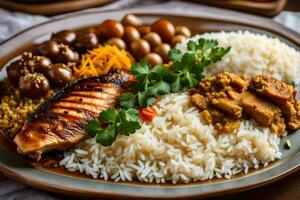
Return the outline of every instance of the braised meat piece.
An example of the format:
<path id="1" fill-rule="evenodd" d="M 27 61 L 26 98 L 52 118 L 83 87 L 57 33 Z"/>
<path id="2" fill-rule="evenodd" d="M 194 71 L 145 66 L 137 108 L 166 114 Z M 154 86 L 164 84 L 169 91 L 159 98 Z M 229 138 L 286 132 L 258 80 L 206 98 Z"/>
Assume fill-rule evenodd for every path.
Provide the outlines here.
<path id="1" fill-rule="evenodd" d="M 199 108 L 199 110 L 203 111 L 207 109 L 208 105 L 208 100 L 203 96 L 199 94 L 195 94 L 191 96 L 191 102 Z"/>
<path id="2" fill-rule="evenodd" d="M 217 98 L 212 100 L 212 105 L 222 111 L 232 115 L 236 117 L 237 118 L 241 118 L 242 114 L 242 107 L 239 106 L 237 101 L 227 98 Z"/>
<path id="3" fill-rule="evenodd" d="M 294 131 L 300 128 L 300 102 L 296 102 L 298 101 L 294 102 L 288 102 L 285 104 L 279 107 L 281 110 L 287 122 L 287 125 L 288 129 Z"/>
<path id="4" fill-rule="evenodd" d="M 199 85 L 200 87 L 201 93 L 210 92 L 218 92 L 216 93 L 223 92 L 234 91 L 239 92 L 239 93 L 244 91 L 247 90 L 249 83 L 250 80 L 245 76 L 241 76 L 231 73 L 227 72 L 223 72 L 214 76 L 208 77 L 206 77 L 200 81 Z"/>
<path id="5" fill-rule="evenodd" d="M 200 81 L 198 89 L 191 92 L 191 102 L 200 109 L 203 121 L 207 124 L 213 124 L 218 131 L 219 132 L 230 133 L 239 128 L 242 119 L 248 118 L 252 118 L 259 124 L 263 126 L 268 126 L 272 132 L 276 133 L 280 136 L 286 135 L 286 125 L 288 129 L 293 131 L 300 128 L 300 104 L 296 98 L 296 92 L 293 87 L 285 83 L 270 77 L 264 76 L 257 76 L 250 79 L 246 77 L 227 72 L 223 72 L 213 76 L 204 78 Z"/>
<path id="6" fill-rule="evenodd" d="M 270 102 L 260 97 L 254 93 L 250 92 L 246 91 L 248 92 L 243 93 L 242 98 L 241 96 L 240 104 L 246 113 L 250 116 L 256 121 L 260 124 L 265 126 L 269 126 L 273 123 L 276 118 L 280 117 L 280 109 Z"/>
<path id="7" fill-rule="evenodd" d="M 299 129 L 300 127 L 300 108 L 299 103 L 296 99 L 296 92 L 294 88 L 292 86 L 285 83 L 277 80 L 273 78 L 265 76 L 258 76 L 251 79 L 251 89 L 254 90 L 261 95 L 267 98 L 272 102 L 274 102 L 278 106 L 286 120 L 288 129 L 293 131 Z"/>
<path id="8" fill-rule="evenodd" d="M 257 76 L 253 78 L 252 78 L 250 87 L 258 93 L 264 96 L 269 99 L 269 100 L 278 104 L 284 104 L 288 101 L 290 101 L 295 97 L 296 93 L 296 92 L 292 86 L 280 81 L 275 79 L 271 77 L 263 76 Z"/>

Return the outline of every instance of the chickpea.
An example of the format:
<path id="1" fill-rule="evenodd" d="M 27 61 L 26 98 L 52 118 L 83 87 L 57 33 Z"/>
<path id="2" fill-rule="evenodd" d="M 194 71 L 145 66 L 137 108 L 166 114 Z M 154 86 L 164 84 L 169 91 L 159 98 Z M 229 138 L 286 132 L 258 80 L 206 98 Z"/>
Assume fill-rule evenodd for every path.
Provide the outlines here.
<path id="1" fill-rule="evenodd" d="M 170 41 L 171 39 L 175 34 L 175 28 L 173 24 L 170 21 L 162 19 L 160 19 L 156 21 L 151 25 L 151 31 L 154 32 L 158 33 L 163 41 L 166 42 L 166 41 Z"/>
<path id="2" fill-rule="evenodd" d="M 124 39 L 127 44 L 131 43 L 136 40 L 139 40 L 140 38 L 140 34 L 136 28 L 132 26 L 129 26 L 125 27 L 125 30 L 123 38 L 124 38 Z"/>
<path id="3" fill-rule="evenodd" d="M 191 33 L 190 29 L 185 26 L 176 26 L 175 29 L 175 34 L 178 35 L 183 35 L 187 38 L 191 37 Z"/>
<path id="4" fill-rule="evenodd" d="M 156 53 L 150 53 L 146 55 L 143 59 L 147 61 L 150 65 L 154 66 L 156 65 L 163 64 L 163 60 L 162 60 L 161 56 Z"/>
<path id="5" fill-rule="evenodd" d="M 133 27 L 141 26 L 143 24 L 142 20 L 135 16 L 136 15 L 131 14 L 127 14 L 123 17 L 122 22 L 122 24 L 125 26 L 135 26 Z"/>
<path id="6" fill-rule="evenodd" d="M 97 29 L 101 37 L 108 38 L 116 37 L 120 38 L 122 37 L 124 33 L 124 29 L 123 25 L 119 22 L 115 20 L 109 19 L 107 20 L 106 20 L 101 24 L 100 25 Z"/>
<path id="7" fill-rule="evenodd" d="M 152 48 L 156 47 L 157 46 L 162 43 L 160 36 L 156 33 L 154 32 L 150 32 L 148 33 L 145 35 L 144 35 L 143 39 L 144 39 L 149 43 Z"/>
<path id="8" fill-rule="evenodd" d="M 171 46 L 174 47 L 175 47 L 177 43 L 180 43 L 186 39 L 187 38 L 183 35 L 178 35 L 174 36 L 171 40 Z"/>
<path id="9" fill-rule="evenodd" d="M 161 44 L 154 49 L 154 52 L 161 56 L 161 57 L 166 64 L 169 61 L 168 54 L 171 48 L 169 44 L 163 43 Z"/>
<path id="10" fill-rule="evenodd" d="M 148 42 L 142 39 L 138 39 L 140 40 L 137 40 L 131 43 L 130 48 L 131 52 L 136 59 L 140 59 L 142 58 L 149 53 L 150 53 L 150 46 Z"/>
<path id="11" fill-rule="evenodd" d="M 151 27 L 149 26 L 141 26 L 137 28 L 141 36 L 143 36 L 148 33 L 151 32 Z"/>
<path id="12" fill-rule="evenodd" d="M 126 48 L 126 44 L 122 39 L 118 38 L 111 38 L 105 43 L 109 45 L 114 45 L 118 47 L 120 49 L 124 49 Z"/>

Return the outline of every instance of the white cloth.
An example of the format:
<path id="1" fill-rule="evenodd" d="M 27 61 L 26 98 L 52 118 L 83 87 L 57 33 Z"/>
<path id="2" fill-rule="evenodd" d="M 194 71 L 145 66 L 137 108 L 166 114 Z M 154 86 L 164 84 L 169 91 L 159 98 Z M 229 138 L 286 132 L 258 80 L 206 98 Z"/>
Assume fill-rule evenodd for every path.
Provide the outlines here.
<path id="1" fill-rule="evenodd" d="M 40 23 L 49 19 L 49 18 L 43 16 L 24 14 L 25 13 L 11 12 L 0 8 L 0 42 L 10 37 L 16 33 L 22 30 L 35 24 Z M 40 191 L 29 188 L 21 184 L 0 176 L 0 200 L 58 200 L 59 198 L 53 196 L 45 192 Z M 295 12 L 291 12 L 285 11 L 278 16 L 274 18 L 274 20 L 300 33 L 300 13 Z M 139 6 L 143 5 L 148 4 L 158 3 L 158 0 L 154 1 L 130 0 L 122 0 L 115 3 L 109 4 L 103 7 L 87 9 L 88 10 L 100 10 L 98 11 L 109 9 L 126 8 Z M 197 8 L 193 6 L 194 9 L 198 9 Z M 85 10 L 79 12 L 85 12 Z M 172 4 L 175 2 L 171 2 Z"/>

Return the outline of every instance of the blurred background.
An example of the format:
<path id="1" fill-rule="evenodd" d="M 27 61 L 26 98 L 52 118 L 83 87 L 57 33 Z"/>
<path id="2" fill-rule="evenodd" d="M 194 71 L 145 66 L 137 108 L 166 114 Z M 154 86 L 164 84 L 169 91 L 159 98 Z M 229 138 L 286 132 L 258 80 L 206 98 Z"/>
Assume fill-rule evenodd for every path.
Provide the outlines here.
<path id="1" fill-rule="evenodd" d="M 17 33 L 33 25 L 65 15 L 72 15 L 81 12 L 85 12 L 91 10 L 95 10 L 101 12 L 106 10 L 132 8 L 145 6 L 158 5 L 167 7 L 176 5 L 176 1 L 158 0 L 68 0 L 0 0 L 0 42 L 5 40 Z M 213 6 L 259 16 L 273 20 L 300 33 L 300 0 L 193 0 L 189 1 L 185 1 L 187 7 L 197 10 L 197 6 Z M 237 195 L 233 195 L 219 199 L 252 199 L 264 197 L 264 199 L 286 200 L 289 199 L 300 199 L 300 173 L 298 172 L 280 181 L 270 185 Z M 15 200 L 15 199 L 30 200 L 40 199 L 45 200 L 66 199 L 66 197 L 62 197 L 32 189 L 8 179 L 0 175 L 0 200 L 4 199 Z"/>
<path id="2" fill-rule="evenodd" d="M 50 19 L 59 15 L 69 14 L 75 12 L 82 12 L 88 10 L 104 10 L 128 8 L 153 5 L 158 4 L 163 6 L 175 1 L 159 0 L 0 0 L 0 41 L 4 40 L 17 32 L 35 24 Z M 226 9 L 236 10 L 237 11 L 257 15 L 268 18 L 272 18 L 277 21 L 285 25 L 298 31 L 300 31 L 299 20 L 297 20 L 300 15 L 300 0 L 191 0 L 185 2 L 192 2 L 201 5 L 206 5 L 220 7 Z"/>

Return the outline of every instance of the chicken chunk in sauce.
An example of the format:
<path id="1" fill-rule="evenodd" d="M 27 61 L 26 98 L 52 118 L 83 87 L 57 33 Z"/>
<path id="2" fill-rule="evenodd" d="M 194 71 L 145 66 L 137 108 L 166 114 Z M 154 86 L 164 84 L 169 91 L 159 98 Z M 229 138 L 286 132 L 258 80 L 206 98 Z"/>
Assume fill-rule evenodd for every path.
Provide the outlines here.
<path id="1" fill-rule="evenodd" d="M 260 125 L 267 126 L 275 133 L 281 136 L 286 135 L 286 127 L 293 131 L 300 128 L 300 104 L 296 98 L 296 92 L 293 87 L 285 83 L 270 77 L 264 76 L 258 76 L 251 78 L 246 77 L 227 72 L 223 72 L 213 76 L 202 79 L 197 90 L 192 91 L 191 102 L 200 109 L 202 118 L 206 124 L 213 124 L 219 132 L 229 133 L 239 128 L 241 120 L 247 119 L 251 118 Z"/>

